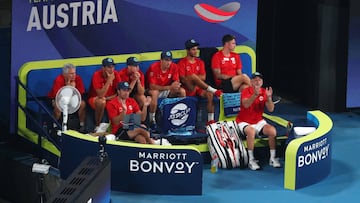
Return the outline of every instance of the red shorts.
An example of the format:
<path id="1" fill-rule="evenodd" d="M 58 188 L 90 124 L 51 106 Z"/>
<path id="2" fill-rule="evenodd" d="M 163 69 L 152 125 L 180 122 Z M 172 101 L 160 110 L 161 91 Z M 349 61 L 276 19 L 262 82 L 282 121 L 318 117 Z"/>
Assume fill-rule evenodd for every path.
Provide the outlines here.
<path id="1" fill-rule="evenodd" d="M 204 90 L 198 87 L 194 87 L 196 88 L 192 91 L 190 91 L 186 89 L 185 88 L 186 92 L 186 96 L 200 96 L 203 92 Z"/>
<path id="2" fill-rule="evenodd" d="M 98 97 L 94 96 L 96 97 L 91 97 L 88 99 L 88 103 L 91 108 L 94 109 L 95 109 L 95 99 Z"/>

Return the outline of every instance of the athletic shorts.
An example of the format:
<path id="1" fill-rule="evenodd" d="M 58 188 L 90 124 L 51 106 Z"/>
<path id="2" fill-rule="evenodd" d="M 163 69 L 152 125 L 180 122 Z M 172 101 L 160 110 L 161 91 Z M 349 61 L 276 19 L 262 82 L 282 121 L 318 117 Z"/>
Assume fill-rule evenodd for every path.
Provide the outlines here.
<path id="1" fill-rule="evenodd" d="M 98 97 L 94 96 L 96 97 L 91 97 L 88 99 L 88 103 L 91 108 L 94 109 L 95 109 L 95 99 Z"/>
<path id="2" fill-rule="evenodd" d="M 242 122 L 238 123 L 239 128 L 242 134 L 245 135 L 244 129 L 246 129 L 244 128 L 250 125 L 255 129 L 255 135 L 262 136 L 260 135 L 264 135 L 262 133 L 263 127 L 268 123 L 263 119 L 258 122 L 259 123 L 254 124 L 250 124 L 246 122 Z"/>
<path id="3" fill-rule="evenodd" d="M 159 93 L 159 97 L 157 98 L 167 98 L 169 95 L 170 94 L 170 90 L 163 90 L 165 91 L 160 91 Z"/>
<path id="4" fill-rule="evenodd" d="M 224 93 L 233 93 L 238 92 L 238 90 L 234 90 L 231 81 L 232 78 L 228 78 L 230 79 L 222 80 L 220 84 L 219 89 L 223 90 Z"/>
<path id="5" fill-rule="evenodd" d="M 199 87 L 194 87 L 196 88 L 192 91 L 188 91 L 190 90 L 185 89 L 186 91 L 186 95 L 189 96 L 200 96 L 203 92 L 204 90 Z"/>

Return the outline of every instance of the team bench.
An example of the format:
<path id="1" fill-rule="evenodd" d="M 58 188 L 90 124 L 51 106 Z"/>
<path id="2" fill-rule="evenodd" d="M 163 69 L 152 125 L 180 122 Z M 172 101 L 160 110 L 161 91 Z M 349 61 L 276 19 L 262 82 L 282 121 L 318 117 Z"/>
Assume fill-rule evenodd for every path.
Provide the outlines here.
<path id="1" fill-rule="evenodd" d="M 18 99 L 17 130 L 18 134 L 24 137 L 34 143 L 42 142 L 41 144 L 45 149 L 60 157 L 60 151 L 59 147 L 54 145 L 46 139 L 39 139 L 38 135 L 44 134 L 44 124 L 51 124 L 51 115 L 52 110 L 48 101 L 47 95 L 51 87 L 56 76 L 61 74 L 63 64 L 72 63 L 77 67 L 77 72 L 82 78 L 87 91 L 90 86 L 92 75 L 95 71 L 101 68 L 101 60 L 106 57 L 111 57 L 115 60 L 116 64 L 115 68 L 117 71 L 126 66 L 126 59 L 131 56 L 137 57 L 141 62 L 140 69 L 145 73 L 150 64 L 160 59 L 160 52 L 148 52 L 146 53 L 140 53 L 115 55 L 96 57 L 90 57 L 67 59 L 29 62 L 23 65 L 20 69 L 18 75 Z M 235 52 L 240 54 L 243 65 L 243 73 L 250 75 L 255 71 L 256 63 L 255 53 L 253 49 L 247 46 L 240 45 L 236 47 Z M 214 51 L 214 48 L 200 48 L 200 56 L 205 62 L 208 76 L 212 73 L 210 67 L 211 55 Z M 173 58 L 175 62 L 186 55 L 186 50 L 173 50 Z M 220 115 L 221 120 L 222 109 L 221 105 L 216 107 Z M 207 147 L 202 147 L 203 152 L 207 150 Z"/>

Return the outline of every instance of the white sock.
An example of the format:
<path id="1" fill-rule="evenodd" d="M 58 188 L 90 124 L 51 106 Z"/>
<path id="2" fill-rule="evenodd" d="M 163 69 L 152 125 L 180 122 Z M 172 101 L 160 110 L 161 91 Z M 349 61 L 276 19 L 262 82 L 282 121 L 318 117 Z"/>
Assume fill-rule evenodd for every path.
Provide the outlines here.
<path id="1" fill-rule="evenodd" d="M 214 93 L 218 90 L 210 86 L 208 86 L 207 91 L 212 92 L 210 93 Z"/>
<path id="2" fill-rule="evenodd" d="M 253 150 L 248 150 L 249 160 L 254 160 L 255 158 L 254 157 Z"/>
<path id="3" fill-rule="evenodd" d="M 208 121 L 214 120 L 214 113 L 208 113 Z"/>
<path id="4" fill-rule="evenodd" d="M 155 122 L 155 113 L 149 113 L 149 118 L 151 122 Z"/>
<path id="5" fill-rule="evenodd" d="M 270 149 L 270 159 L 275 159 L 276 155 L 276 150 L 274 149 Z"/>
<path id="6" fill-rule="evenodd" d="M 84 122 L 80 122 L 80 125 L 81 127 L 84 126 Z"/>

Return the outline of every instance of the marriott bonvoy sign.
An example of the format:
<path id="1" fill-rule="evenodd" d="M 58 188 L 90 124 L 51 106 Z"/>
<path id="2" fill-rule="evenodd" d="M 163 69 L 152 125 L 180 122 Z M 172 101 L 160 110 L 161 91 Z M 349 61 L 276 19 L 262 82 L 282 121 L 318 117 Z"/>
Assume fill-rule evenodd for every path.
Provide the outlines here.
<path id="1" fill-rule="evenodd" d="M 189 161 L 187 153 L 165 152 L 153 152 L 139 151 L 137 159 L 129 159 L 129 171 L 132 172 L 153 173 L 154 174 L 158 173 L 163 174 L 192 174 L 194 167 L 199 165 L 199 161 Z"/>

